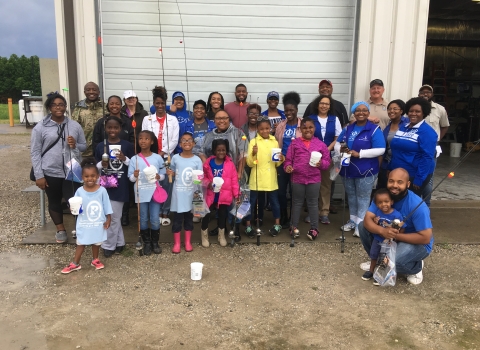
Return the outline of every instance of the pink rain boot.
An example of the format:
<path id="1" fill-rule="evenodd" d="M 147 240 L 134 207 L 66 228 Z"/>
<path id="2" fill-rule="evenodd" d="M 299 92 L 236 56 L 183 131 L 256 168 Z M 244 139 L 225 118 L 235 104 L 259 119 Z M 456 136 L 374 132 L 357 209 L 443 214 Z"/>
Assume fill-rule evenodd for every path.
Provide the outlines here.
<path id="1" fill-rule="evenodd" d="M 185 250 L 186 252 L 190 252 L 194 249 L 193 248 L 191 244 L 191 239 L 192 231 L 185 231 L 185 242 L 184 240 Z"/>
<path id="2" fill-rule="evenodd" d="M 172 253 L 177 254 L 181 252 L 180 234 L 180 232 L 176 232 L 178 233 L 173 233 L 173 240 L 174 244 L 172 249 Z"/>

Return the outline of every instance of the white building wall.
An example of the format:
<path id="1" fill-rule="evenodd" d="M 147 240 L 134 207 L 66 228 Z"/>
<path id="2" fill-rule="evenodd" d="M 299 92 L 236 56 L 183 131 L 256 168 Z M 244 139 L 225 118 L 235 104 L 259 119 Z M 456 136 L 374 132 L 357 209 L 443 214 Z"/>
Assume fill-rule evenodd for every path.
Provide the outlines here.
<path id="1" fill-rule="evenodd" d="M 382 79 L 385 85 L 384 99 L 390 100 L 399 98 L 405 100 L 418 95 L 418 90 L 422 83 L 427 31 L 429 0 L 362 0 L 361 4 L 354 92 L 354 101 L 364 100 L 369 97 L 369 82 L 374 79 Z"/>
<path id="2" fill-rule="evenodd" d="M 56 31 L 57 47 L 58 67 L 58 71 L 59 83 L 60 89 L 64 88 L 68 88 L 69 84 L 68 77 L 68 66 L 66 48 L 65 28 L 65 24 L 63 4 L 63 0 L 55 0 L 54 4 L 55 6 L 55 15 Z M 70 97 L 68 91 L 62 91 L 63 94 L 68 102 L 70 103 Z M 83 53 L 87 55 L 87 52 Z"/>

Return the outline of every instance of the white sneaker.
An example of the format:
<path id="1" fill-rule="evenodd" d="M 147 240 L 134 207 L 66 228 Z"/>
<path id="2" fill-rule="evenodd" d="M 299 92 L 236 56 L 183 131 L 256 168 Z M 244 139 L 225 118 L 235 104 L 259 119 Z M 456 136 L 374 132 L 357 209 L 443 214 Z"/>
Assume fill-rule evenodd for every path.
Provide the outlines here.
<path id="1" fill-rule="evenodd" d="M 359 231 L 358 229 L 358 225 L 357 227 L 356 225 L 355 230 L 353 234 L 354 237 L 360 237 Z"/>
<path id="2" fill-rule="evenodd" d="M 340 227 L 340 230 L 344 229 L 342 230 L 346 231 L 350 231 L 356 228 L 356 224 L 351 220 L 349 220 L 346 224 Z"/>
<path id="3" fill-rule="evenodd" d="M 200 223 L 201 222 L 201 218 L 196 216 L 193 217 L 193 222 L 196 223 Z"/>
<path id="4" fill-rule="evenodd" d="M 422 270 L 416 274 L 410 275 L 407 276 L 407 280 L 410 284 L 415 285 L 421 284 L 423 281 L 423 271 L 424 263 L 422 259 Z"/>
<path id="5" fill-rule="evenodd" d="M 368 261 L 360 264 L 360 268 L 364 271 L 369 271 L 370 269 L 371 261 Z"/>

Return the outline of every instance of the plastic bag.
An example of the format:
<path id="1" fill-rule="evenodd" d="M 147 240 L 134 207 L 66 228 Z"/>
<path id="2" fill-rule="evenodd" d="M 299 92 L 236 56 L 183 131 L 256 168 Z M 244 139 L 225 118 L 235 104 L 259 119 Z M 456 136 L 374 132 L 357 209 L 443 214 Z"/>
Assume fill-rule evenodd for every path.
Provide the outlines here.
<path id="1" fill-rule="evenodd" d="M 241 201 L 239 205 L 235 204 L 230 212 L 233 216 L 239 219 L 243 219 L 246 216 L 250 214 L 250 189 L 248 184 L 244 184 L 240 189 L 240 195 Z"/>
<path id="2" fill-rule="evenodd" d="M 340 154 L 335 153 L 332 157 L 332 161 L 333 167 L 331 167 L 330 172 L 330 178 L 333 182 L 339 174 L 341 169 L 341 158 Z"/>
<path id="3" fill-rule="evenodd" d="M 210 211 L 205 201 L 207 188 L 205 185 L 205 181 L 204 183 L 196 185 L 194 185 L 194 193 L 192 203 L 192 212 L 195 217 L 203 218 L 206 215 L 211 212 Z"/>
<path id="4" fill-rule="evenodd" d="M 67 174 L 65 178 L 67 180 L 73 181 L 79 183 L 83 183 L 82 176 L 82 169 L 80 163 L 74 158 L 73 158 L 65 164 L 65 168 L 67 169 Z"/>
<path id="5" fill-rule="evenodd" d="M 397 273 L 396 272 L 395 262 L 397 243 L 391 240 L 386 240 L 380 244 L 380 252 L 377 260 L 377 264 L 375 268 L 373 278 L 382 286 L 394 286 L 396 282 Z"/>

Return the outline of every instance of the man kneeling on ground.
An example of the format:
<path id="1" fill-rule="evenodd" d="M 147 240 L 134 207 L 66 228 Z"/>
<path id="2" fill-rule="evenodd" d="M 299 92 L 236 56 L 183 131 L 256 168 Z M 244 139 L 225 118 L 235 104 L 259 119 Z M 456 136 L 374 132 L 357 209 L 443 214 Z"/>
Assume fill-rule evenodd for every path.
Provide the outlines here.
<path id="1" fill-rule="evenodd" d="M 406 221 L 403 226 L 405 233 L 400 233 L 399 230 L 389 227 L 385 228 L 378 225 L 374 222 L 375 216 L 375 203 L 372 203 L 367 212 L 363 222 L 359 224 L 359 231 L 361 240 L 365 250 L 369 254 L 373 239 L 373 234 L 377 234 L 387 239 L 393 239 L 397 242 L 397 246 L 395 262 L 397 273 L 407 275 L 407 282 L 415 285 L 420 284 L 423 280 L 423 260 L 430 255 L 434 241 L 430 216 L 430 211 L 426 204 L 422 203 Z M 400 212 L 405 220 L 421 201 L 421 198 L 408 189 L 410 184 L 408 172 L 402 168 L 398 168 L 391 171 L 388 178 L 387 187 L 394 202 L 393 207 Z M 368 271 L 370 267 L 370 261 L 359 265 L 363 270 Z"/>

